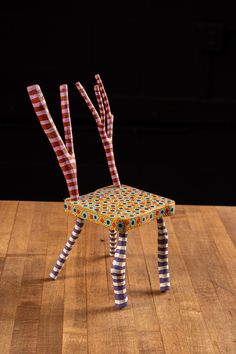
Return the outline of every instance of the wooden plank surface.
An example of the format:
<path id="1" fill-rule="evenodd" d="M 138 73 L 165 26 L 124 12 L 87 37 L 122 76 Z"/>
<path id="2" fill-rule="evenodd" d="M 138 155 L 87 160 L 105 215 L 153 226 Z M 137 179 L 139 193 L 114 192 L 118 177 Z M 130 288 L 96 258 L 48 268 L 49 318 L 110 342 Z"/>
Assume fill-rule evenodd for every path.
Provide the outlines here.
<path id="1" fill-rule="evenodd" d="M 86 223 L 83 230 L 83 231 L 80 235 L 67 261 L 66 267 L 63 271 L 65 272 L 65 282 L 64 305 L 63 335 L 62 350 L 63 354 L 78 353 L 87 353 L 88 344 L 87 331 L 87 310 L 86 267 L 87 261 L 86 256 L 87 236 Z M 75 218 L 69 218 L 68 227 L 68 236 L 69 236 L 74 227 L 75 222 Z"/>
<path id="2" fill-rule="evenodd" d="M 39 324 L 37 347 L 37 354 L 50 353 L 54 354 L 62 352 L 64 310 L 64 268 L 56 281 L 49 278 L 49 274 L 57 259 L 67 239 L 67 218 L 61 211 L 62 207 L 61 203 L 49 203 L 48 208 L 48 215 L 45 223 L 46 231 L 48 235 L 47 250 L 45 261 L 43 280 L 43 286 Z"/>
<path id="3" fill-rule="evenodd" d="M 11 353 L 21 353 L 36 352 L 41 305 L 42 297 L 44 272 L 47 248 L 47 241 L 48 233 L 46 228 L 48 211 L 48 205 L 41 202 L 36 202 L 32 207 L 32 212 L 31 227 L 26 238 L 23 243 L 26 245 L 26 241 L 28 238 L 27 246 L 24 258 L 24 267 L 21 282 L 21 286 L 19 296 L 16 297 L 18 301 L 15 316 L 11 344 Z M 12 243 L 8 253 L 15 251 Z"/>
<path id="4" fill-rule="evenodd" d="M 174 353 L 174 349 L 178 353 L 190 353 L 184 328 L 184 324 L 181 319 L 179 305 L 175 298 L 173 290 L 162 294 L 159 290 L 159 286 L 157 266 L 157 259 L 156 255 L 157 249 L 157 230 L 155 221 L 150 224 L 145 226 L 140 232 L 141 239 L 145 256 L 153 297 L 154 302 L 157 315 L 160 325 L 160 331 L 162 336 L 165 353 Z M 173 260 L 169 257 L 171 280 L 175 285 L 176 281 L 174 278 L 176 274 L 171 274 Z M 169 241 L 169 253 L 173 252 L 174 257 L 178 257 L 178 253 L 176 249 L 171 250 L 171 245 Z"/>
<path id="5" fill-rule="evenodd" d="M 16 315 L 19 298 L 21 296 L 22 286 L 22 279 L 24 271 L 24 266 L 27 255 L 27 249 L 33 217 L 35 205 L 35 202 L 21 202 L 18 207 L 17 214 L 13 219 L 13 225 L 11 229 L 11 233 L 1 278 L 0 283 L 0 353 L 9 353 L 12 348 L 11 343 Z M 11 202 L 7 202 L 6 208 L 9 208 Z M 1 228 L 4 223 L 4 219 L 2 217 Z"/>
<path id="6" fill-rule="evenodd" d="M 1 226 L 0 231 L 0 241 L 1 239 L 0 246 L 0 277 L 1 279 L 1 274 L 3 269 L 7 251 L 9 246 L 9 244 L 11 237 L 16 215 L 19 202 L 17 201 L 0 201 L 0 222 Z"/>
<path id="7" fill-rule="evenodd" d="M 74 225 L 75 220 L 64 213 L 63 203 L 0 201 L 0 353 L 56 353 L 133 353 L 236 353 L 236 207 L 210 206 L 177 206 L 175 216 L 166 219 L 169 235 L 169 259 L 171 282 L 171 291 L 160 294 L 157 267 L 157 230 L 155 221 L 138 229 L 132 230 L 128 236 L 127 261 L 127 288 L 129 299 L 129 306 L 121 310 L 115 308 L 112 282 L 110 272 L 112 259 L 109 255 L 109 236 L 107 230 L 101 227 L 87 222 L 64 267 L 56 281 L 49 280 L 49 274 Z"/>
<path id="8" fill-rule="evenodd" d="M 138 345 L 138 353 L 160 353 L 164 352 L 164 346 L 160 329 L 160 324 L 153 297 L 152 289 L 149 277 L 148 269 L 145 261 L 143 245 L 140 236 L 140 229 L 138 229 L 129 233 L 128 245 L 127 272 L 129 284 L 129 290 L 130 304 L 132 307 L 136 332 L 136 336 Z M 156 274 L 156 265 L 153 270 Z M 156 260 L 156 256 L 154 252 L 154 257 Z"/>

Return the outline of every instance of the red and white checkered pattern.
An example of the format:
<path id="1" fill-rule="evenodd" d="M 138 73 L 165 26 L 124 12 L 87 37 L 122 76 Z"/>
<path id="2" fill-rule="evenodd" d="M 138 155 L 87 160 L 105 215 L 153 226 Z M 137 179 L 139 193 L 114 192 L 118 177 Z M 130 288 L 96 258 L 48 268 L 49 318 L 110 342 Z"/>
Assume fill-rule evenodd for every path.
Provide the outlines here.
<path id="1" fill-rule="evenodd" d="M 73 200 L 77 200 L 79 196 L 78 184 L 77 179 L 77 172 L 76 161 L 74 153 L 73 144 L 73 138 L 72 134 L 70 114 L 69 109 L 68 96 L 67 85 L 61 85 L 60 88 L 61 103 L 63 124 L 64 128 L 65 136 L 65 145 L 56 127 L 48 109 L 44 96 L 39 85 L 32 85 L 27 87 L 27 90 L 34 109 L 37 116 L 41 125 L 51 144 L 56 155 L 57 159 L 65 178 L 71 199 Z"/>
<path id="2" fill-rule="evenodd" d="M 97 111 L 81 83 L 77 81 L 76 86 L 79 91 L 81 95 L 84 99 L 88 107 L 92 113 L 95 119 L 100 136 L 102 141 L 106 156 L 107 161 L 113 184 L 114 186 L 120 186 L 120 182 L 118 172 L 116 167 L 112 141 L 113 131 L 113 123 L 114 117 L 111 112 L 109 101 L 101 79 L 99 75 L 95 75 L 97 83 L 94 87 L 96 97 L 99 109 L 99 114 Z"/>

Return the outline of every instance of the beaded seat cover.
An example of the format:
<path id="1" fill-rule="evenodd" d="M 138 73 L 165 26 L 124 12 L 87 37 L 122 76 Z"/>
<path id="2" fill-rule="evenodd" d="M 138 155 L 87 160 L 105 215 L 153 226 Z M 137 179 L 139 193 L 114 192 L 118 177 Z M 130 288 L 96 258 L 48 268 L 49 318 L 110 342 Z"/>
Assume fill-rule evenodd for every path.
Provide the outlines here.
<path id="1" fill-rule="evenodd" d="M 88 194 L 80 196 L 77 201 L 73 201 L 69 198 L 65 199 L 64 207 L 67 213 L 75 215 L 76 217 L 90 221 L 116 231 L 122 232 L 126 232 L 131 229 L 141 226 L 153 220 L 161 217 L 173 215 L 175 210 L 175 202 L 172 200 L 158 195 L 125 185 L 121 185 L 121 187 L 109 186 L 102 188 Z"/>

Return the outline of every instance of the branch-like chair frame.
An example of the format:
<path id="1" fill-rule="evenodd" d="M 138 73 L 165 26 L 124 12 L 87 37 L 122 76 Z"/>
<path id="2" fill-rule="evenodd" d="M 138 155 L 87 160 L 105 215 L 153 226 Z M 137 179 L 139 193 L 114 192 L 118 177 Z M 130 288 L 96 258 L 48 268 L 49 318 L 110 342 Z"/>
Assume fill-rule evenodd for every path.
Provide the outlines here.
<path id="1" fill-rule="evenodd" d="M 121 185 L 115 161 L 113 146 L 113 127 L 114 117 L 111 111 L 109 100 L 102 81 L 100 75 L 95 75 L 96 82 L 94 89 L 96 99 L 99 113 L 93 104 L 86 91 L 79 81 L 75 84 L 79 92 L 83 98 L 91 112 L 95 120 L 105 153 L 107 162 L 111 177 L 113 190 L 108 187 L 101 189 L 101 193 L 96 191 L 87 196 L 80 196 L 79 191 L 77 177 L 77 166 L 74 150 L 68 93 L 68 86 L 64 84 L 60 86 L 61 111 L 64 130 L 64 142 L 60 135 L 50 114 L 46 101 L 39 85 L 31 85 L 26 88 L 35 112 L 42 127 L 56 155 L 57 160 L 65 179 L 68 189 L 70 197 L 65 200 L 65 204 L 67 211 L 76 216 L 76 222 L 70 236 L 50 273 L 50 277 L 55 280 L 58 276 L 83 228 L 85 221 L 90 220 L 97 223 L 97 213 L 89 214 L 83 204 L 84 200 L 96 198 L 100 195 L 104 200 L 104 194 L 107 198 L 104 203 L 113 202 L 114 194 L 126 205 L 127 200 L 133 199 L 142 209 L 136 212 L 138 216 L 132 219 L 128 214 L 129 210 L 123 215 L 120 215 L 125 219 L 117 219 L 116 223 L 105 224 L 103 219 L 101 219 L 105 226 L 109 228 L 110 240 L 110 256 L 114 257 L 111 269 L 114 291 L 115 304 L 117 308 L 124 308 L 128 303 L 128 298 L 126 288 L 126 254 L 128 233 L 128 229 L 134 227 L 142 225 L 143 222 L 149 222 L 154 217 L 157 221 L 157 238 L 158 248 L 157 246 L 158 269 L 160 285 L 160 291 L 163 292 L 170 289 L 170 281 L 168 261 L 168 234 L 164 219 L 164 216 L 172 215 L 174 212 L 175 201 L 138 190 L 131 187 Z M 148 203 L 146 208 L 142 200 Z M 154 212 L 148 210 L 152 207 Z M 103 204 L 104 210 L 108 209 Z M 88 213 L 91 219 L 87 219 Z"/>

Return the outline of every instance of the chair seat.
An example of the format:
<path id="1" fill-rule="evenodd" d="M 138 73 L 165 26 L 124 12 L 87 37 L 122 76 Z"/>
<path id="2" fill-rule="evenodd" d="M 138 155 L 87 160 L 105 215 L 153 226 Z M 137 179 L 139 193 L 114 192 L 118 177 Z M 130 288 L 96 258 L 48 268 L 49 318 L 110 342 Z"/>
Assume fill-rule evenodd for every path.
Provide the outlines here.
<path id="1" fill-rule="evenodd" d="M 175 211 L 175 203 L 173 200 L 132 187 L 125 185 L 121 185 L 120 187 L 114 186 L 109 186 L 101 188 L 91 193 L 80 196 L 77 201 L 71 201 L 70 198 L 65 199 L 64 207 L 66 212 L 75 216 L 104 226 L 111 230 L 115 230 L 122 233 L 134 228 L 139 227 L 155 219 L 161 218 L 161 217 L 173 215 Z"/>

